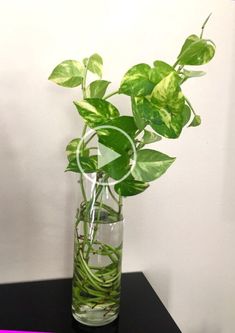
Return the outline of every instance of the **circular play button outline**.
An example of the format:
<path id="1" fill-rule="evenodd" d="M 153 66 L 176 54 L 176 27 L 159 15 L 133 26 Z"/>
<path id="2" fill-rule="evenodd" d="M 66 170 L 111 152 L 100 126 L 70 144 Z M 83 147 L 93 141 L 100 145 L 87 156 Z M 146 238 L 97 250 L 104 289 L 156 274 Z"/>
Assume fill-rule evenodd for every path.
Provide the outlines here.
<path id="1" fill-rule="evenodd" d="M 77 147 L 76 154 L 76 158 L 78 166 L 85 178 L 89 180 L 90 182 L 105 186 L 111 186 L 121 182 L 127 178 L 130 175 L 134 168 L 136 163 L 137 157 L 137 153 L 136 148 L 133 141 L 129 135 L 123 130 L 115 126 L 109 125 L 101 125 L 89 130 L 81 139 Z M 94 178 L 89 176 L 89 174 L 84 172 L 80 162 L 79 155 L 79 153 L 81 146 L 86 138 L 97 131 L 97 130 L 104 129 L 108 129 L 106 128 L 110 128 L 120 132 L 121 133 L 128 139 L 131 144 L 131 145 L 133 152 L 133 157 L 132 162 L 133 160 L 130 170 L 123 177 L 118 180 L 115 180 L 108 182 L 99 181 L 95 180 L 94 182 Z M 114 151 L 113 149 L 113 152 L 118 153 Z M 90 174 L 94 174 L 95 172 L 94 173 L 90 173 Z M 109 147 L 106 148 L 110 149 Z M 108 164 L 112 162 L 107 163 Z"/>

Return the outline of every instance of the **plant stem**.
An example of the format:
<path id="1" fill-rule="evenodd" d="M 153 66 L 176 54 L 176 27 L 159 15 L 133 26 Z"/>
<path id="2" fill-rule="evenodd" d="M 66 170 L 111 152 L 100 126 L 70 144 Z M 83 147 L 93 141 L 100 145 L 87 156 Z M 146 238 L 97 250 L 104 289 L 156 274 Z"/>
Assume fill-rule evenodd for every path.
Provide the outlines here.
<path id="1" fill-rule="evenodd" d="M 200 37 L 201 39 L 203 37 L 204 29 L 206 25 L 212 14 L 211 12 L 204 22 L 201 28 L 201 32 Z"/>
<path id="2" fill-rule="evenodd" d="M 85 100 L 86 96 L 86 82 L 87 70 L 87 66 L 85 66 L 85 70 L 84 77 L 82 83 L 82 87 L 83 97 Z M 84 201 L 87 201 L 87 199 L 84 186 L 83 180 L 83 176 L 81 173 L 80 177 L 80 181 L 81 189 Z M 87 128 L 87 124 L 85 124 L 82 131 L 82 138 L 83 138 L 86 132 Z M 85 147 L 84 141 L 83 140 L 82 149 L 83 151 Z"/>
<path id="3" fill-rule="evenodd" d="M 82 138 L 85 134 L 87 129 L 87 124 L 85 124 L 82 131 Z"/>
<path id="4" fill-rule="evenodd" d="M 85 142 L 84 147 L 86 147 L 89 142 L 95 137 L 97 133 L 96 132 L 92 134 L 89 139 Z"/>
<path id="5" fill-rule="evenodd" d="M 180 65 L 177 71 L 179 73 L 184 67 L 184 65 Z"/>
<path id="6" fill-rule="evenodd" d="M 83 176 L 81 173 L 80 177 L 80 181 L 81 189 L 84 201 L 87 201 L 87 198 L 84 186 L 83 180 Z M 82 138 L 85 134 L 87 129 L 87 125 L 85 124 L 83 128 L 82 134 Z M 84 145 L 84 140 L 83 143 L 81 146 L 82 146 L 82 150 L 84 150 L 85 146 Z"/>
<path id="7" fill-rule="evenodd" d="M 86 194 L 84 186 L 83 177 L 82 173 L 80 176 L 80 184 L 83 197 L 83 198 L 86 203 L 87 199 Z"/>
<path id="8" fill-rule="evenodd" d="M 87 98 L 86 97 L 86 86 L 87 68 L 88 63 L 85 67 L 84 77 L 82 81 L 82 87 L 83 99 Z M 80 179 L 81 189 L 83 197 L 85 202 L 87 202 L 87 198 L 84 186 L 83 179 L 83 174 L 81 174 Z M 87 128 L 87 124 L 85 122 L 85 124 L 82 131 L 82 138 L 83 138 L 86 132 Z M 86 240 L 87 236 L 87 226 L 85 222 L 84 224 L 84 236 Z M 81 146 L 82 147 L 82 151 L 83 153 L 85 146 L 85 144 L 84 139 Z M 85 242 L 83 242 L 82 249 L 83 247 L 83 252 L 85 249 Z M 89 63 L 89 60 L 88 61 Z"/>
<path id="9" fill-rule="evenodd" d="M 108 187 L 108 191 L 111 196 L 118 205 L 119 203 L 119 202 L 113 193 L 109 185 L 106 187 Z"/>
<path id="10" fill-rule="evenodd" d="M 88 124 L 85 124 L 82 131 L 82 136 L 81 137 L 83 138 L 86 132 L 88 126 L 86 125 Z M 85 144 L 84 139 L 81 145 L 82 151 L 82 153 L 85 147 Z"/>
<path id="11" fill-rule="evenodd" d="M 119 94 L 119 90 L 118 90 L 116 91 L 115 91 L 105 96 L 103 99 L 105 99 L 105 100 L 117 94 Z"/>
<path id="12" fill-rule="evenodd" d="M 136 132 L 135 137 L 136 137 L 143 131 L 140 129 Z"/>
<path id="13" fill-rule="evenodd" d="M 180 85 L 181 85 L 189 79 L 186 77 L 184 77 L 180 83 Z"/>
<path id="14" fill-rule="evenodd" d="M 174 68 L 178 65 L 179 61 L 179 58 L 174 64 L 172 67 Z"/>
<path id="15" fill-rule="evenodd" d="M 90 150 L 97 150 L 99 148 L 97 147 L 90 147 L 86 149 Z"/>
<path id="16" fill-rule="evenodd" d="M 123 203 L 123 201 L 122 197 L 119 193 L 119 212 L 118 210 L 119 215 L 121 215 Z"/>
<path id="17" fill-rule="evenodd" d="M 92 238 L 89 242 L 88 248 L 87 250 L 85 260 L 86 258 L 87 262 L 89 261 L 89 257 L 90 251 L 93 245 L 94 239 L 95 241 L 96 234 L 98 230 L 98 224 L 100 221 L 100 216 L 102 207 L 102 203 L 103 193 L 101 190 L 101 197 L 100 201 L 99 208 L 97 216 L 97 220 L 95 217 L 95 222 L 94 231 L 92 237 Z M 83 223 L 87 223 L 89 222 L 85 222 Z"/>
<path id="18" fill-rule="evenodd" d="M 86 252 L 86 256 L 84 256 L 88 264 L 89 258 L 89 254 L 95 240 L 96 233 L 98 229 L 98 224 L 100 220 L 101 209 L 103 208 L 102 198 L 102 194 L 103 186 L 101 185 L 96 186 L 96 190 L 94 191 L 95 195 L 95 197 L 91 197 L 91 198 L 88 202 L 87 199 L 86 194 L 84 188 L 83 181 L 83 177 L 81 174 L 81 181 L 80 181 L 82 193 L 83 193 L 84 200 L 86 204 L 86 216 L 84 220 L 83 219 L 84 231 L 84 238 L 82 247 L 83 251 L 84 254 Z M 100 203 L 99 204 L 99 208 L 97 216 L 97 219 L 95 216 L 95 220 L 96 226 L 95 224 L 94 232 L 91 239 L 88 238 L 88 228 L 90 221 L 90 210 L 93 204 L 98 202 L 99 196 L 101 195 Z M 85 248 L 87 244 L 87 249 L 86 251 Z"/>

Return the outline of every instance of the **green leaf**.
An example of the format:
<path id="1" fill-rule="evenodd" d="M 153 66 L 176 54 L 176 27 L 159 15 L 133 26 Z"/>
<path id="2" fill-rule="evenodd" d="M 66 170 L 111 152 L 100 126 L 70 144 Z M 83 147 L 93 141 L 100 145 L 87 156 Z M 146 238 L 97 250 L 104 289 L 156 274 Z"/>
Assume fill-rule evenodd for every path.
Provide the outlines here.
<path id="1" fill-rule="evenodd" d="M 135 124 L 133 117 L 127 116 L 120 116 L 105 123 L 106 126 L 112 126 L 116 128 L 108 128 L 97 130 L 98 137 L 98 141 L 105 146 L 120 154 L 121 156 L 103 167 L 102 168 L 110 177 L 114 179 L 119 180 L 126 175 L 129 171 L 131 167 L 130 163 L 130 159 L 133 154 L 133 148 L 130 141 L 131 139 L 134 145 L 134 138 L 137 131 L 138 130 Z M 116 129 L 122 129 L 129 137 L 128 139 L 124 134 Z"/>
<path id="2" fill-rule="evenodd" d="M 184 125 L 184 109 L 180 112 L 173 114 L 163 108 L 158 107 L 157 105 L 152 103 L 146 98 L 142 98 L 138 104 L 139 111 L 142 116 L 149 125 L 159 134 L 167 138 L 178 138 L 181 133 L 182 129 Z"/>
<path id="3" fill-rule="evenodd" d="M 130 176 L 126 178 L 126 179 L 119 183 L 115 184 L 114 188 L 115 190 L 119 195 L 127 197 L 128 196 L 133 196 L 141 193 L 146 190 L 149 186 L 149 184 L 148 183 L 136 180 L 131 176 Z"/>
<path id="4" fill-rule="evenodd" d="M 74 60 L 66 60 L 61 63 L 57 66 L 55 67 L 48 79 L 61 86 L 71 88 L 76 87 L 80 85 L 83 79 L 84 73 L 84 68 L 78 61 Z"/>
<path id="5" fill-rule="evenodd" d="M 190 109 L 186 104 L 180 113 L 170 115 L 170 120 L 166 121 L 165 119 L 166 117 L 166 111 L 164 115 L 163 109 L 157 110 L 154 111 L 156 112 L 152 114 L 152 117 L 150 121 L 150 126 L 159 134 L 167 138 L 175 139 L 179 137 L 181 133 L 183 128 L 188 122 L 191 116 L 191 111 Z M 167 113 L 168 117 L 170 113 Z"/>
<path id="6" fill-rule="evenodd" d="M 145 130 L 144 129 L 144 134 L 142 140 L 140 141 L 144 144 L 148 144 L 156 142 L 161 140 L 162 139 L 161 136 L 157 135 L 156 133 Z"/>
<path id="7" fill-rule="evenodd" d="M 76 159 L 71 159 L 73 160 L 70 160 L 68 165 L 65 171 L 66 172 L 70 171 L 72 172 L 81 173 L 81 171 L 78 166 L 77 161 Z"/>
<path id="8" fill-rule="evenodd" d="M 150 65 L 144 64 L 139 64 L 134 66 L 125 74 L 120 87 L 119 92 L 130 96 L 144 96 L 149 95 L 152 91 L 154 87 L 154 83 L 152 83 L 149 79 L 149 73 L 151 69 Z"/>
<path id="9" fill-rule="evenodd" d="M 133 139 L 138 129 L 136 126 L 134 119 L 132 116 L 120 116 L 118 117 L 113 119 L 107 122 L 106 125 L 108 125 L 116 127 L 120 129 L 126 133 L 129 137 Z M 125 135 L 123 134 L 121 133 L 121 135 Z"/>
<path id="10" fill-rule="evenodd" d="M 68 171 L 79 173 L 86 172 L 84 173 L 89 173 L 96 172 L 98 168 L 98 159 L 96 155 L 94 155 L 89 157 L 83 156 L 79 156 L 79 160 L 82 170 L 78 167 L 76 156 L 75 158 L 70 160 L 68 165 L 65 171 L 67 172 Z"/>
<path id="11" fill-rule="evenodd" d="M 82 61 L 85 67 L 87 67 L 87 63 L 88 65 L 89 58 L 84 58 Z"/>
<path id="12" fill-rule="evenodd" d="M 98 157 L 97 155 L 93 155 L 88 157 L 85 156 L 81 156 L 79 157 L 79 161 L 81 165 L 83 172 L 88 173 L 96 172 L 98 169 Z"/>
<path id="13" fill-rule="evenodd" d="M 132 112 L 134 117 L 135 123 L 139 130 L 143 130 L 147 124 L 144 118 L 143 117 L 141 110 L 141 106 L 142 102 L 143 99 L 140 97 L 131 97 L 132 108 Z"/>
<path id="14" fill-rule="evenodd" d="M 185 99 L 183 95 L 179 84 L 178 77 L 174 72 L 172 72 L 159 82 L 155 87 L 152 93 L 151 98 L 151 103 L 147 101 L 144 101 L 145 105 L 144 117 L 148 118 L 150 126 L 158 133 L 163 136 L 169 138 L 177 138 L 180 134 L 184 125 L 184 117 Z"/>
<path id="15" fill-rule="evenodd" d="M 195 115 L 192 121 L 189 126 L 190 127 L 195 127 L 200 125 L 201 123 L 201 117 L 199 115 Z"/>
<path id="16" fill-rule="evenodd" d="M 99 138 L 99 142 L 108 147 L 112 149 L 120 154 L 128 154 L 128 152 L 133 153 L 133 149 L 130 140 L 134 143 L 134 138 L 137 131 L 138 130 L 135 124 L 134 118 L 130 116 L 120 116 L 105 123 L 106 126 L 112 126 L 118 129 L 111 128 L 107 128 L 99 130 L 97 132 Z M 119 129 L 125 132 L 127 136 L 118 130 Z"/>
<path id="17" fill-rule="evenodd" d="M 167 171 L 166 170 L 171 166 L 175 159 L 176 158 L 170 157 L 160 152 L 154 150 L 148 149 L 144 149 L 139 151 L 138 150 L 136 164 L 134 169 L 132 172 L 133 177 L 139 181 L 148 182 L 152 181 L 158 178 L 163 174 Z"/>
<path id="18" fill-rule="evenodd" d="M 104 96 L 108 86 L 110 83 L 109 81 L 103 80 L 98 80 L 91 82 L 89 86 L 87 88 L 87 93 L 90 98 L 102 98 Z"/>
<path id="19" fill-rule="evenodd" d="M 183 70 L 182 72 L 185 78 L 187 78 L 200 77 L 206 75 L 206 72 L 202 71 L 192 71 L 184 69 Z"/>
<path id="20" fill-rule="evenodd" d="M 191 44 L 192 44 L 196 41 L 198 41 L 199 37 L 196 35 L 190 35 L 185 41 L 181 49 L 180 53 L 177 58 L 179 59 L 186 50 L 190 48 Z"/>
<path id="21" fill-rule="evenodd" d="M 87 66 L 88 70 L 95 74 L 97 74 L 101 79 L 102 75 L 103 61 L 101 56 L 97 54 L 93 54 L 89 59 L 87 62 Z"/>
<path id="22" fill-rule="evenodd" d="M 182 113 L 182 125 L 185 126 L 189 121 L 191 117 L 191 110 L 188 105 L 185 105 Z"/>
<path id="23" fill-rule="evenodd" d="M 113 179 L 118 180 L 122 179 L 129 171 L 131 167 L 130 164 L 130 160 L 128 155 L 123 155 L 119 157 L 118 158 L 102 167 L 101 170 L 105 171 L 108 175 L 110 177 Z"/>
<path id="24" fill-rule="evenodd" d="M 162 121 L 161 114 L 161 110 L 157 116 L 157 112 L 155 115 L 155 119 L 153 118 L 150 124 L 153 130 L 157 131 L 156 132 L 164 137 L 168 138 L 175 139 L 179 137 L 182 131 L 183 127 L 183 118 L 182 114 L 172 115 L 171 118 L 169 125 L 167 125 Z"/>
<path id="25" fill-rule="evenodd" d="M 184 107 L 185 103 L 185 99 L 182 92 L 179 84 L 178 77 L 174 72 L 171 72 L 171 73 L 159 82 L 155 87 L 152 93 L 151 98 L 151 102 L 155 104 L 160 108 L 164 109 L 168 112 L 171 113 L 175 113 L 173 114 L 180 112 Z"/>
<path id="26" fill-rule="evenodd" d="M 160 81 L 171 73 L 174 72 L 176 76 L 177 74 L 173 67 L 166 63 L 158 60 L 154 62 L 154 68 L 151 69 L 149 74 L 149 78 L 154 84 L 158 84 Z M 180 80 L 179 76 L 178 75 L 178 80 Z"/>
<path id="27" fill-rule="evenodd" d="M 71 140 L 68 145 L 67 144 L 66 150 L 68 161 L 72 161 L 72 160 L 76 159 L 76 157 L 79 152 L 77 151 L 79 143 L 81 142 L 81 140 L 80 138 L 76 138 L 76 139 Z M 88 157 L 89 155 L 89 148 L 85 148 L 81 153 L 82 153 L 82 156 L 84 156 Z"/>
<path id="28" fill-rule="evenodd" d="M 91 128 L 102 125 L 109 120 L 110 120 L 119 116 L 119 112 L 114 105 L 105 100 L 97 98 L 88 98 L 85 100 L 79 101 L 75 101 L 74 103 L 79 113 Z"/>
<path id="29" fill-rule="evenodd" d="M 181 65 L 202 65 L 207 63 L 214 57 L 215 51 L 215 47 L 211 40 L 202 39 L 195 35 L 190 35 L 186 40 L 184 44 L 178 57 L 178 63 Z"/>
<path id="30" fill-rule="evenodd" d="M 75 159 L 76 159 L 77 154 L 77 150 L 78 144 L 79 144 L 81 140 L 80 138 L 76 138 L 76 139 L 71 140 L 67 146 L 66 149 L 67 157 L 69 161 L 71 161 Z"/>

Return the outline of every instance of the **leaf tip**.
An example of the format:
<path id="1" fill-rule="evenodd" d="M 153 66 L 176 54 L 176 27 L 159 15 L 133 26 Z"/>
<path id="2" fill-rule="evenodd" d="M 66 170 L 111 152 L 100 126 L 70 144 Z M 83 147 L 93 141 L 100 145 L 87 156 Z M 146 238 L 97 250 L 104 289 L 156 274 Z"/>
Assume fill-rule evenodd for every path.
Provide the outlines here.
<path id="1" fill-rule="evenodd" d="M 199 115 L 195 115 L 192 121 L 189 125 L 188 127 L 196 127 L 200 125 L 201 125 L 201 117 Z"/>

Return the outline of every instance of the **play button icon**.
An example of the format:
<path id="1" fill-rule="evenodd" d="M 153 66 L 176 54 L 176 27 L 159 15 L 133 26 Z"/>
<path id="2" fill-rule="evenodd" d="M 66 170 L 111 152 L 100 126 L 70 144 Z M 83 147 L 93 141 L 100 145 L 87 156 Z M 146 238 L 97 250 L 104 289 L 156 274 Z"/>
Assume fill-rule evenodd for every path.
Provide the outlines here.
<path id="1" fill-rule="evenodd" d="M 98 145 L 98 167 L 99 169 L 115 160 L 122 155 L 109 148 L 99 142 Z"/>
<path id="2" fill-rule="evenodd" d="M 96 183 L 98 185 L 105 185 L 111 186 L 116 184 L 122 181 L 128 177 L 131 173 L 134 167 L 136 162 L 137 156 L 135 145 L 131 137 L 123 130 L 121 128 L 110 125 L 102 125 L 91 129 L 81 138 L 77 146 L 76 155 L 77 160 L 77 164 L 83 176 L 92 183 Z M 120 140 L 121 142 L 129 142 L 130 149 L 128 153 L 130 157 L 129 159 L 130 165 L 128 165 L 122 163 L 128 161 L 128 156 L 127 159 L 124 151 L 124 155 L 119 154 L 117 151 L 108 147 L 103 143 L 99 142 L 99 135 L 105 135 L 109 134 L 108 130 L 116 131 L 118 134 L 116 140 Z M 115 175 L 115 179 L 110 176 L 107 178 L 109 179 L 96 177 L 98 174 L 93 171 L 89 172 L 85 172 L 83 168 L 88 158 L 94 164 L 88 164 L 90 166 L 99 172 L 99 175 L 106 172 L 104 167 L 109 164 L 117 160 L 120 157 L 120 168 L 119 167 L 118 163 L 114 163 L 109 170 L 113 169 L 118 168 L 120 169 Z M 87 148 L 87 143 L 91 142 L 92 139 L 93 145 L 90 149 L 88 156 L 84 156 L 83 163 L 80 163 L 80 149 L 85 146 Z M 117 173 L 120 174 L 120 178 L 116 178 Z M 114 147 L 118 147 L 114 143 Z M 124 137 L 124 141 L 123 140 L 122 136 Z"/>

